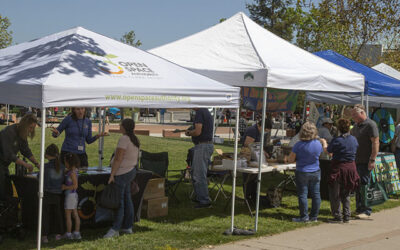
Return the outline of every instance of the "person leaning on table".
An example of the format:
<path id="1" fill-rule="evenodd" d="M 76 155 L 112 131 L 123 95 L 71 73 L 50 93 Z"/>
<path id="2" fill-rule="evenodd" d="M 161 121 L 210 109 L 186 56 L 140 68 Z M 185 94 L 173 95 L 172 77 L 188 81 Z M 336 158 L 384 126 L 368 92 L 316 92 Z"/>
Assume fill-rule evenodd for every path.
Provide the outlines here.
<path id="1" fill-rule="evenodd" d="M 291 219 L 294 222 L 300 222 L 317 221 L 321 202 L 320 193 L 320 187 L 321 173 L 319 165 L 319 158 L 324 149 L 327 145 L 326 140 L 318 138 L 318 132 L 316 126 L 310 122 L 305 122 L 302 127 L 299 134 L 300 141 L 295 144 L 288 158 L 287 162 L 292 162 L 296 161 L 296 170 L 295 175 L 299 206 L 300 213 L 300 217 Z M 309 191 L 312 199 L 312 206 L 311 213 L 308 215 L 308 203 L 307 199 Z"/>
<path id="2" fill-rule="evenodd" d="M 27 158 L 39 169 L 39 164 L 33 155 L 29 147 L 27 139 L 28 137 L 32 139 L 35 135 L 35 128 L 37 123 L 37 119 L 35 115 L 31 114 L 26 114 L 21 120 L 18 124 L 14 124 L 6 127 L 0 131 L 0 200 L 5 200 L 12 196 L 12 188 L 11 181 L 9 177 L 9 172 L 8 167 L 13 161 L 16 164 L 21 165 L 28 169 L 29 171 L 33 171 L 33 166 L 18 158 L 17 156 L 18 152 L 21 152 L 23 156 Z"/>
<path id="3" fill-rule="evenodd" d="M 53 137 L 57 137 L 65 130 L 66 135 L 64 141 L 62 145 L 60 157 L 63 160 L 66 153 L 74 153 L 79 157 L 80 161 L 80 167 L 88 167 L 88 158 L 86 153 L 85 148 L 86 143 L 90 144 L 96 141 L 99 137 L 109 135 L 105 132 L 95 135 L 97 136 L 92 136 L 92 124 L 89 118 L 84 115 L 86 111 L 84 107 L 74 107 L 71 114 L 64 118 L 60 124 L 57 128 L 52 128 Z"/>

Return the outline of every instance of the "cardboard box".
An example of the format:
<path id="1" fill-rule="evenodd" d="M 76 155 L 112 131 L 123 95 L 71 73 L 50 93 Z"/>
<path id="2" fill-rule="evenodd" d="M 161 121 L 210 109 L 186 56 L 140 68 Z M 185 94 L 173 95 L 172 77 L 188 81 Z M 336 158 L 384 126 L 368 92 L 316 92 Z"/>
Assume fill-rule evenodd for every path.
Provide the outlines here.
<path id="1" fill-rule="evenodd" d="M 149 180 L 144 191 L 143 198 L 144 200 L 148 200 L 157 198 L 161 198 L 165 196 L 165 179 L 163 178 L 155 178 Z"/>
<path id="2" fill-rule="evenodd" d="M 168 197 L 161 197 L 163 198 L 158 198 L 154 199 L 144 200 L 142 205 L 143 215 L 148 218 L 154 218 L 158 217 L 167 216 L 168 214 Z"/>

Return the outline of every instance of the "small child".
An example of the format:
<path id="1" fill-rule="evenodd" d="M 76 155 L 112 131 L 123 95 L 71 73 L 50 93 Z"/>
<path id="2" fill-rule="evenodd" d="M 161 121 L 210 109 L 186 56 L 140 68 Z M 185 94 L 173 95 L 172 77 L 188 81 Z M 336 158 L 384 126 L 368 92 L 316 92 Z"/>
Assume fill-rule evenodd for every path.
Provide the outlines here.
<path id="1" fill-rule="evenodd" d="M 60 163 L 59 154 L 59 148 L 54 144 L 50 144 L 46 149 L 45 154 L 45 158 L 50 161 L 44 165 L 44 193 L 43 202 L 42 239 L 42 243 L 47 243 L 50 225 L 51 220 L 55 226 L 56 230 L 56 235 L 55 239 L 57 240 L 61 239 L 61 235 L 63 231 L 63 225 L 61 205 L 61 201 L 62 187 L 64 180 L 64 166 Z M 54 211 L 54 217 L 53 214 L 51 211 Z"/>
<path id="2" fill-rule="evenodd" d="M 77 192 L 78 184 L 78 179 L 77 170 L 80 164 L 79 157 L 75 154 L 71 153 L 67 153 L 64 158 L 65 165 L 67 170 L 65 178 L 65 185 L 62 185 L 62 189 L 65 190 L 65 204 L 64 202 L 66 224 L 67 228 L 67 231 L 64 238 L 70 239 L 74 239 L 81 240 L 80 227 L 80 220 L 77 209 L 78 203 L 78 196 Z M 72 225 L 72 221 L 71 216 L 75 217 L 74 218 L 75 226 L 75 231 L 71 234 Z"/>

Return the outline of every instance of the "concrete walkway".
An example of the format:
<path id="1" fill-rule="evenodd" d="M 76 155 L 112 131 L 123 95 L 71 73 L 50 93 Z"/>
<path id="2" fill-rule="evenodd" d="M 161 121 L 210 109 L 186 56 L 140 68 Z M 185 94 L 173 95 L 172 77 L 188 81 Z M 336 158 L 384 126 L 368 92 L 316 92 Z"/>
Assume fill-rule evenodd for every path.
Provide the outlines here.
<path id="1" fill-rule="evenodd" d="M 359 250 L 380 249 L 378 250 L 400 249 L 400 207 L 382 211 L 371 216 L 371 220 L 351 220 L 349 224 L 334 224 L 324 223 L 320 225 L 287 232 L 277 235 L 252 239 L 235 242 L 224 245 L 205 248 L 203 249 L 234 250 L 239 249 L 243 250 L 258 249 L 322 249 L 327 250 L 346 249 Z"/>

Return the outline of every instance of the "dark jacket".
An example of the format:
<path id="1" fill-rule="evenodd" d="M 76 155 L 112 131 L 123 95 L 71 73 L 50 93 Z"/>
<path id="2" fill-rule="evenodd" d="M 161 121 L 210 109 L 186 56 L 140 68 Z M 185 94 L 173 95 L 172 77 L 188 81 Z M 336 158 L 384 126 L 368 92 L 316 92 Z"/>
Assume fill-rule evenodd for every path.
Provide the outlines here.
<path id="1" fill-rule="evenodd" d="M 18 135 L 18 131 L 17 128 L 18 124 L 14 124 L 4 128 L 4 129 L 0 131 L 0 159 L 1 165 L 6 166 L 10 165 L 11 163 L 16 161 L 18 152 L 21 152 L 24 157 L 28 158 L 32 157 L 32 153 L 29 147 L 27 140 L 22 138 Z"/>
<path id="2" fill-rule="evenodd" d="M 63 164 L 60 163 L 60 168 L 58 172 L 56 171 L 55 160 L 50 160 L 49 162 L 45 164 L 44 169 L 44 190 L 47 192 L 59 194 L 63 193 L 61 188 L 64 181 L 64 172 L 65 168 Z"/>

